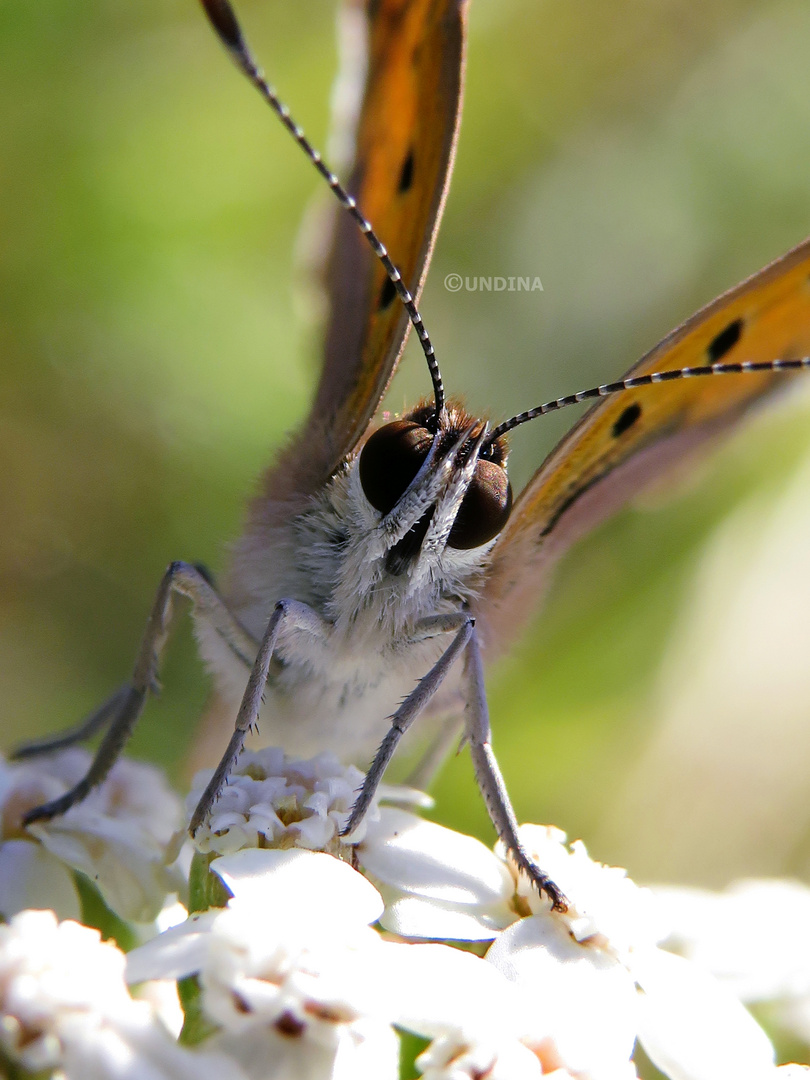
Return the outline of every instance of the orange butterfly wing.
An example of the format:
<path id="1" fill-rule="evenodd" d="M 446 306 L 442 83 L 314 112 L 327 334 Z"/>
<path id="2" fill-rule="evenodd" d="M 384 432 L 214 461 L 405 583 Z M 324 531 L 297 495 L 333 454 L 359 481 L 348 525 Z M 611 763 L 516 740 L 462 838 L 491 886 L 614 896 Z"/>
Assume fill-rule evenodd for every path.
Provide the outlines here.
<path id="1" fill-rule="evenodd" d="M 477 612 L 488 651 L 495 654 L 509 643 L 531 613 L 553 561 L 579 537 L 671 467 L 740 417 L 746 410 L 792 377 L 785 374 L 742 374 L 679 380 L 629 391 L 604 399 L 587 413 L 549 455 L 517 500 L 510 519 L 495 545 Z M 626 374 L 635 375 L 721 361 L 766 361 L 810 356 L 810 239 L 708 305 L 667 336 Z"/>
<path id="2" fill-rule="evenodd" d="M 394 260 L 412 294 L 420 295 L 450 179 L 460 117 L 465 41 L 465 0 L 370 0 L 365 6 L 367 72 L 355 143 L 355 161 L 347 187 Z M 329 311 L 322 372 L 310 415 L 280 464 L 268 477 L 269 494 L 311 493 L 319 488 L 362 437 L 393 375 L 407 336 L 409 319 L 384 270 L 346 212 L 338 209 L 326 274 Z"/>

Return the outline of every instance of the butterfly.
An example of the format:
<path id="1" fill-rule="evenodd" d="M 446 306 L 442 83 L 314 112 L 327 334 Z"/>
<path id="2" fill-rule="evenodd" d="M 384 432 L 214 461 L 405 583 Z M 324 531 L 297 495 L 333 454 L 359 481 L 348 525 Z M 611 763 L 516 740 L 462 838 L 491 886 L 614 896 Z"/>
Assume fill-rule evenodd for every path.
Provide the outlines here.
<path id="1" fill-rule="evenodd" d="M 154 684 L 175 593 L 192 599 L 200 650 L 217 683 L 207 726 L 234 732 L 191 823 L 192 832 L 204 819 L 260 713 L 263 734 L 297 753 L 332 747 L 346 760 L 373 759 L 346 829 L 358 825 L 401 737 L 426 709 L 453 717 L 438 733 L 442 747 L 460 712 L 477 779 L 495 828 L 518 863 L 559 907 L 565 898 L 521 847 L 516 822 L 492 747 L 483 678 L 483 662 L 508 648 L 536 605 L 551 567 L 572 542 L 645 485 L 703 448 L 804 365 L 810 348 L 810 242 L 806 242 L 704 308 L 643 357 L 623 379 L 527 409 L 495 427 L 446 396 L 435 353 L 417 307 L 448 188 L 458 131 L 465 49 L 465 4 L 455 0 L 376 0 L 360 10 L 366 48 L 365 78 L 357 123 L 354 165 L 345 188 L 327 166 L 259 72 L 228 0 L 201 0 L 207 16 L 236 63 L 269 102 L 343 206 L 334 223 L 325 277 L 329 308 L 321 373 L 309 415 L 266 474 L 220 589 L 193 564 L 172 563 L 159 587 L 132 678 L 92 715 L 79 734 L 106 732 L 88 775 L 66 795 L 28 813 L 27 822 L 60 814 L 103 779 L 132 729 Z M 592 398 L 599 403 L 578 422 L 514 499 L 507 473 L 509 433 L 537 417 Z M 424 353 L 433 394 L 394 420 L 377 427 L 373 419 L 398 364 L 409 328 L 414 328 Z"/>

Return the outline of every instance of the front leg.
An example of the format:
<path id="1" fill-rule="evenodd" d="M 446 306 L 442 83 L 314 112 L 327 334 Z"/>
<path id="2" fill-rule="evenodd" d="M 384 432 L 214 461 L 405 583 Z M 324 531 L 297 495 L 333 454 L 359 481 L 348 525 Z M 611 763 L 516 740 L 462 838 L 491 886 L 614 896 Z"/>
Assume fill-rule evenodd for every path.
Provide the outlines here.
<path id="1" fill-rule="evenodd" d="M 477 782 L 492 822 L 499 837 L 513 857 L 519 869 L 527 874 L 540 891 L 544 891 L 551 901 L 553 910 L 566 911 L 568 906 L 566 898 L 557 885 L 533 861 L 519 839 L 517 820 L 501 773 L 491 745 L 491 733 L 480 649 L 474 630 L 466 647 L 464 674 L 466 684 L 465 739 L 469 744 Z"/>
<path id="2" fill-rule="evenodd" d="M 243 748 L 246 736 L 256 726 L 272 659 L 281 633 L 298 632 L 323 642 L 328 635 L 328 626 L 321 616 L 306 604 L 290 599 L 282 599 L 276 604 L 260 644 L 235 722 L 235 727 L 227 748 L 192 815 L 188 831 L 193 836 L 204 822 L 216 800 L 224 787 L 237 759 Z"/>
<path id="3" fill-rule="evenodd" d="M 514 858 L 520 870 L 526 872 L 539 890 L 544 891 L 552 902 L 553 910 L 567 911 L 566 898 L 556 884 L 533 861 L 519 839 L 517 821 L 491 743 L 491 737 L 480 650 L 475 632 L 474 619 L 465 612 L 425 621 L 429 631 L 458 629 L 452 642 L 433 667 L 419 682 L 392 717 L 391 726 L 369 768 L 341 835 L 348 836 L 357 828 L 366 814 L 386 768 L 402 736 L 438 690 L 461 651 L 465 653 L 464 676 L 466 691 L 464 740 L 469 743 L 478 785 L 497 834 Z"/>
<path id="4" fill-rule="evenodd" d="M 123 749 L 142 711 L 148 691 L 156 689 L 159 660 L 167 638 L 171 619 L 173 594 L 180 593 L 193 601 L 195 617 L 209 623 L 243 662 L 249 667 L 257 645 L 233 615 L 202 572 L 190 564 L 178 561 L 170 564 L 159 586 L 143 637 L 131 681 L 117 691 L 82 725 L 58 736 L 21 747 L 17 752 L 17 757 L 28 757 L 74 743 L 103 728 L 107 729 L 86 776 L 62 796 L 29 811 L 23 818 L 24 824 L 50 819 L 67 811 L 104 780 Z"/>

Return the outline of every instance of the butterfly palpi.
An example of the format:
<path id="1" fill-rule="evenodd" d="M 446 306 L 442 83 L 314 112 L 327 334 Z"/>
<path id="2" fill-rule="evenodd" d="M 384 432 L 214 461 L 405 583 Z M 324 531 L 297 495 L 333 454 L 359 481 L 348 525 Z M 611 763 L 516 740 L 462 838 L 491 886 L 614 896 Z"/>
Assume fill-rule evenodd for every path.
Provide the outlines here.
<path id="1" fill-rule="evenodd" d="M 806 242 L 694 315 L 639 361 L 622 380 L 549 402 L 494 426 L 446 398 L 433 348 L 417 307 L 449 182 L 458 128 L 464 63 L 465 4 L 456 0 L 382 0 L 350 6 L 362 26 L 366 50 L 352 170 L 344 189 L 259 73 L 228 0 L 202 0 L 207 16 L 236 63 L 265 97 L 342 204 L 336 216 L 325 274 L 329 311 L 320 379 L 309 416 L 266 474 L 219 590 L 191 563 L 171 563 L 160 585 L 131 679 L 76 731 L 18 750 L 21 755 L 41 752 L 103 730 L 103 739 L 86 778 L 64 796 L 27 813 L 27 823 L 63 813 L 103 779 L 121 751 L 155 683 L 175 593 L 191 598 L 200 651 L 216 679 L 206 734 L 231 739 L 191 821 L 192 833 L 207 816 L 252 728 L 295 753 L 332 748 L 345 761 L 371 763 L 345 829 L 348 836 L 359 824 L 403 733 L 426 711 L 447 717 L 433 754 L 450 745 L 461 721 L 479 785 L 496 831 L 521 867 L 559 908 L 566 898 L 520 846 L 516 820 L 492 749 L 482 663 L 507 647 L 537 604 L 549 567 L 572 542 L 643 486 L 709 443 L 795 370 L 810 365 L 810 242 Z M 542 464 L 514 502 L 507 475 L 507 434 L 536 417 L 588 399 L 599 399 Z M 432 396 L 393 421 L 376 428 L 373 419 L 398 363 L 410 326 L 416 329 L 432 383 Z"/>

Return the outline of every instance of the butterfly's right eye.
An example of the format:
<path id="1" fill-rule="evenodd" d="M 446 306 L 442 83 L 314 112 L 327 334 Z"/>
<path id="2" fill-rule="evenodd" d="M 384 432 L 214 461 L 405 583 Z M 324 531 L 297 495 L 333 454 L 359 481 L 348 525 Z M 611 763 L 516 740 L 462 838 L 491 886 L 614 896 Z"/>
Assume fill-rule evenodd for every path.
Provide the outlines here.
<path id="1" fill-rule="evenodd" d="M 396 505 L 420 469 L 431 447 L 433 436 L 425 427 L 411 420 L 397 420 L 383 426 L 371 435 L 362 450 L 359 463 L 360 480 L 365 495 L 373 507 L 383 514 L 388 514 Z"/>

